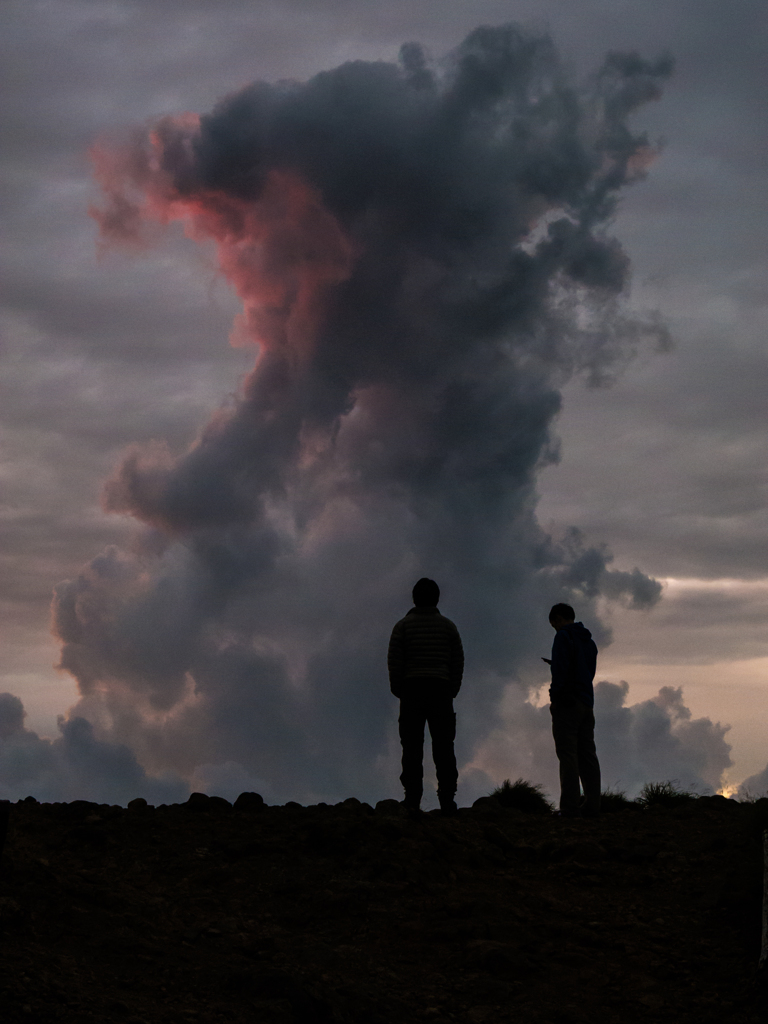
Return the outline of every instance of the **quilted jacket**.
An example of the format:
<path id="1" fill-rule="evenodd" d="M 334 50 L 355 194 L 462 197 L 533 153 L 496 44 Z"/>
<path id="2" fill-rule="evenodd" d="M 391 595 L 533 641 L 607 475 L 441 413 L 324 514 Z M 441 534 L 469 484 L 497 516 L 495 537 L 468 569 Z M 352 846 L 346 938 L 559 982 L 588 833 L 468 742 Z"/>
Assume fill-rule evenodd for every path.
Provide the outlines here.
<path id="1" fill-rule="evenodd" d="M 455 697 L 459 691 L 463 675 L 464 657 L 462 644 L 458 630 L 453 622 L 441 614 L 436 607 L 414 607 L 394 626 L 390 640 L 388 654 L 388 666 L 391 692 L 398 698 L 406 695 L 409 681 L 432 681 L 445 684 L 446 692 Z"/>

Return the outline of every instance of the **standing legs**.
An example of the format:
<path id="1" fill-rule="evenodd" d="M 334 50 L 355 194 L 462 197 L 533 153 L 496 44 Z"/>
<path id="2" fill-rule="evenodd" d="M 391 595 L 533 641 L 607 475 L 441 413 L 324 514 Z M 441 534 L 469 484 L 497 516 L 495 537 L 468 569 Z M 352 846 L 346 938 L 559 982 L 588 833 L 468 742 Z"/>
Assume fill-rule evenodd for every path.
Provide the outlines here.
<path id="1" fill-rule="evenodd" d="M 427 718 L 432 742 L 432 750 L 438 785 L 438 796 L 442 810 L 455 810 L 454 799 L 457 787 L 458 775 L 454 746 L 456 731 L 456 719 L 451 698 L 441 698 L 434 701 L 429 709 Z"/>
<path id="2" fill-rule="evenodd" d="M 423 790 L 423 757 L 424 729 L 426 722 L 426 709 L 421 701 L 401 699 L 399 721 L 399 732 L 402 748 L 402 769 L 400 780 L 404 788 L 406 805 L 417 808 L 421 801 Z"/>
<path id="3" fill-rule="evenodd" d="M 456 721 L 452 699 L 448 697 L 433 697 L 429 699 L 401 698 L 399 722 L 399 731 L 402 748 L 402 771 L 400 779 L 405 791 L 405 804 L 418 807 L 423 793 L 423 753 L 425 725 L 428 721 L 432 745 L 432 751 L 438 782 L 438 795 L 441 807 L 453 809 L 458 777 L 454 748 Z"/>
<path id="4" fill-rule="evenodd" d="M 559 764 L 561 794 L 560 799 L 560 810 L 565 815 L 577 815 L 582 810 L 589 815 L 599 813 L 601 784 L 600 771 L 594 740 L 594 714 L 590 708 L 573 698 L 557 700 L 550 705 L 553 736 Z M 582 809 L 580 802 L 580 780 L 584 791 L 584 803 Z"/>

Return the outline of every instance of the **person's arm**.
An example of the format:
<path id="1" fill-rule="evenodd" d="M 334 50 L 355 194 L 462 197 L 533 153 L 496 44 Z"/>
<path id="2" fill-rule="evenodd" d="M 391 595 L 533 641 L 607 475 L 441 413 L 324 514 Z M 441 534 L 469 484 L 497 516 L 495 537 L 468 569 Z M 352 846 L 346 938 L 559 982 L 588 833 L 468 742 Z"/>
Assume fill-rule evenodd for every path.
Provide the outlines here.
<path id="1" fill-rule="evenodd" d="M 391 693 L 399 699 L 401 695 L 401 690 L 405 669 L 405 648 L 402 623 L 398 622 L 393 629 L 390 639 L 388 651 L 388 669 Z"/>
<path id="2" fill-rule="evenodd" d="M 450 668 L 450 678 L 452 689 L 452 697 L 456 697 L 459 693 L 463 677 L 464 663 L 464 655 L 462 642 L 457 628 L 454 625 L 451 631 Z"/>
<path id="3" fill-rule="evenodd" d="M 572 689 L 573 662 L 571 642 L 565 630 L 561 629 L 555 635 L 552 648 L 552 656 L 550 664 L 552 684 L 551 691 L 563 693 Z"/>

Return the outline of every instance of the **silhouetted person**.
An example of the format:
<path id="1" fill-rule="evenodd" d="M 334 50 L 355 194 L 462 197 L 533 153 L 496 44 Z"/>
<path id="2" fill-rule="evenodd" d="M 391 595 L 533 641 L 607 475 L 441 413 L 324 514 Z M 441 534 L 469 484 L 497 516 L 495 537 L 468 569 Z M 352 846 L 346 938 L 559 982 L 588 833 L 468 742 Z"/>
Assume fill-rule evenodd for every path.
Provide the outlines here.
<path id="1" fill-rule="evenodd" d="M 551 666 L 550 708 L 554 741 L 559 764 L 560 786 L 560 811 L 563 816 L 598 815 L 600 810 L 601 777 L 594 739 L 594 700 L 593 681 L 596 670 L 597 648 L 588 629 L 575 620 L 574 608 L 562 603 L 553 606 L 549 614 L 549 620 L 556 633 L 553 643 L 551 659 L 543 659 Z M 580 779 L 585 799 L 580 803 Z"/>
<path id="2" fill-rule="evenodd" d="M 464 663 L 463 649 L 458 630 L 452 621 L 441 615 L 437 607 L 440 595 L 439 586 L 432 580 L 423 577 L 415 585 L 412 592 L 414 607 L 394 627 L 389 644 L 388 665 L 391 692 L 400 700 L 399 731 L 402 747 L 402 772 L 400 779 L 405 791 L 405 804 L 410 809 L 419 810 L 423 789 L 423 752 L 425 723 L 429 725 L 438 786 L 438 796 L 442 813 L 451 814 L 456 812 L 455 797 L 458 775 L 454 750 L 456 723 L 453 702 L 461 686 Z"/>

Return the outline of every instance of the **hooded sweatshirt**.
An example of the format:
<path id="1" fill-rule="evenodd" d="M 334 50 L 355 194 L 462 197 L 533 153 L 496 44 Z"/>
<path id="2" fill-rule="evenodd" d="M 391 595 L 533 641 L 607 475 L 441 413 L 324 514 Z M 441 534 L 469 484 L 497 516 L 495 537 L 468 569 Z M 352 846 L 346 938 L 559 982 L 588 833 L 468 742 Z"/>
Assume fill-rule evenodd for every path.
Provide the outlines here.
<path id="1" fill-rule="evenodd" d="M 594 706 L 593 681 L 596 669 L 597 648 L 590 631 L 579 621 L 564 626 L 557 631 L 552 645 L 550 700 L 554 702 L 561 698 L 574 697 L 590 708 Z"/>

